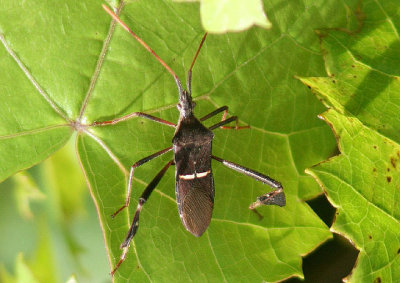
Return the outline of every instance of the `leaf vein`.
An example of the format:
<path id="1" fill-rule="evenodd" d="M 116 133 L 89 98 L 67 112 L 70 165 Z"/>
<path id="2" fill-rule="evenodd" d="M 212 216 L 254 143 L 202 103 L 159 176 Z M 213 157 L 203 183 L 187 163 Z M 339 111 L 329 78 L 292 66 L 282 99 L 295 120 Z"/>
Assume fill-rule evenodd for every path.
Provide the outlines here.
<path id="1" fill-rule="evenodd" d="M 216 264 L 221 273 L 224 282 L 228 282 L 227 281 L 221 267 L 217 257 L 212 246 L 211 242 L 208 231 L 207 234 L 206 232 L 210 248 L 212 252 L 212 253 L 214 256 Z"/>
<path id="2" fill-rule="evenodd" d="M 62 124 L 64 125 L 56 125 L 48 126 L 41 128 L 34 129 L 7 135 L 0 136 L 0 140 L 10 139 L 27 135 L 30 135 L 43 132 L 50 130 L 56 129 L 57 128 L 68 127 L 71 125 L 67 124 Z"/>
<path id="3" fill-rule="evenodd" d="M 98 78 L 102 67 L 104 62 L 105 56 L 108 50 L 114 30 L 115 30 L 116 23 L 113 19 L 110 24 L 109 30 L 107 34 L 106 38 L 103 43 L 102 49 L 99 56 L 89 87 L 86 93 L 85 98 L 82 104 L 79 117 L 78 121 L 79 120 L 80 122 L 85 111 L 92 93 L 96 84 Z M 118 8 L 117 15 L 118 15 L 124 5 L 124 3 L 122 0 L 120 7 Z"/>
<path id="4" fill-rule="evenodd" d="M 5 39 L 3 34 L 1 32 L 0 34 L 0 40 L 9 54 L 15 61 L 28 79 L 33 85 L 39 93 L 50 105 L 53 110 L 61 116 L 65 120 L 70 122 L 70 120 L 67 116 L 56 103 L 52 100 L 50 98 L 48 95 L 42 88 L 32 75 L 24 64 L 18 57 L 8 44 Z"/>

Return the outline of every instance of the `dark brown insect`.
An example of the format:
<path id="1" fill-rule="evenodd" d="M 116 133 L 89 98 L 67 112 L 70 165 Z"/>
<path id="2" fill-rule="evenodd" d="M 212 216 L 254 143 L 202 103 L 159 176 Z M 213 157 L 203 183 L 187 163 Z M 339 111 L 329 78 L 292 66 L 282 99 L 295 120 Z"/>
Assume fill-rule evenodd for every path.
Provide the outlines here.
<path id="1" fill-rule="evenodd" d="M 285 206 L 285 196 L 280 183 L 265 175 L 234 163 L 212 155 L 212 142 L 214 135 L 213 130 L 219 128 L 226 128 L 237 129 L 248 128 L 248 126 L 239 127 L 237 116 L 226 118 L 228 107 L 224 106 L 199 119 L 195 117 L 193 111 L 195 104 L 191 95 L 191 81 L 192 69 L 201 48 L 206 38 L 207 32 L 203 37 L 188 72 L 187 90 L 183 89 L 182 85 L 178 77 L 166 63 L 145 43 L 122 22 L 117 15 L 107 7 L 103 5 L 108 14 L 134 37 L 171 73 L 175 80 L 179 94 L 179 100 L 177 107 L 180 113 L 179 119 L 177 124 L 140 112 L 135 112 L 120 118 L 109 121 L 93 123 L 93 126 L 103 126 L 117 123 L 135 117 L 141 117 L 176 128 L 172 142 L 173 146 L 164 149 L 140 160 L 131 166 L 128 185 L 127 197 L 124 205 L 111 216 L 115 217 L 121 210 L 129 206 L 134 170 L 145 163 L 172 150 L 175 158 L 167 163 L 150 183 L 140 197 L 131 227 L 121 247 L 123 251 L 119 261 L 111 273 L 113 275 L 125 259 L 130 243 L 137 231 L 140 213 L 143 205 L 171 165 L 175 165 L 176 199 L 179 213 L 182 223 L 189 232 L 198 237 L 202 235 L 208 227 L 212 216 L 214 201 L 214 184 L 211 163 L 213 159 L 234 170 L 264 183 L 275 189 L 275 190 L 257 198 L 257 201 L 250 205 L 250 210 L 262 205 L 272 205 Z M 203 126 L 202 122 L 222 112 L 225 112 L 220 122 L 210 127 Z M 236 121 L 235 127 L 228 127 L 224 125 Z"/>

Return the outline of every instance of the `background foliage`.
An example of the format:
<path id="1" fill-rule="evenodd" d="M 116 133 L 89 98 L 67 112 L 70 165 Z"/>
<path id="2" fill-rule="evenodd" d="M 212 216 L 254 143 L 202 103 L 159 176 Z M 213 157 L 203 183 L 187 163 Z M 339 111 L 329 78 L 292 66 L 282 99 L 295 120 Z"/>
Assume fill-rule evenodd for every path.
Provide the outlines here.
<path id="1" fill-rule="evenodd" d="M 372 1 L 320 1 L 272 1 L 262 3 L 273 26 L 270 30 L 254 27 L 244 32 L 209 36 L 195 66 L 192 85 L 197 104 L 196 113 L 201 116 L 220 106 L 229 105 L 231 114 L 240 116 L 241 123 L 251 125 L 251 130 L 235 131 L 216 130 L 214 154 L 267 173 L 284 184 L 287 197 L 287 207 L 263 207 L 260 211 L 265 217 L 261 220 L 247 209 L 249 203 L 269 188 L 230 171 L 217 163 L 213 164 L 216 186 L 215 212 L 210 227 L 203 237 L 196 238 L 186 232 L 179 219 L 174 201 L 173 170 L 168 173 L 152 196 L 142 212 L 140 228 L 127 259 L 114 278 L 119 282 L 134 279 L 142 281 L 194 280 L 243 281 L 276 281 L 292 276 L 302 277 L 302 258 L 331 236 L 329 229 L 304 201 L 321 193 L 320 186 L 303 170 L 335 154 L 336 145 L 330 128 L 315 117 L 325 109 L 295 76 L 310 86 L 331 110 L 324 117 L 334 129 L 342 155 L 309 171 L 325 189 L 331 202 L 338 207 L 339 216 L 332 229 L 351 238 L 361 250 L 360 262 L 353 276 L 357 279 L 396 279 L 398 216 L 398 185 L 396 161 L 397 117 L 396 64 L 389 61 L 395 57 L 398 44 L 396 29 L 398 11 L 392 6 Z M 2 242 L 17 243 L 1 249 L 1 259 L 5 264 L 0 274 L 5 281 L 22 277 L 42 281 L 66 281 L 73 273 L 81 280 L 110 280 L 107 274 L 120 256 L 119 246 L 128 230 L 133 209 L 126 211 L 113 220 L 109 217 L 124 201 L 127 171 L 133 162 L 170 145 L 173 129 L 141 119 L 135 119 L 109 127 L 90 127 L 91 122 L 111 119 L 135 111 L 143 111 L 176 122 L 176 86 L 168 73 L 120 27 L 116 27 L 101 8 L 100 1 L 71 2 L 67 1 L 48 2 L 32 1 L 24 4 L 2 0 L 0 4 L 0 73 L 2 102 L 0 106 L 0 178 L 4 179 L 47 158 L 70 140 L 78 159 L 71 159 L 71 149 L 65 148 L 26 175 L 18 175 L 6 181 L 2 194 L 2 219 L 16 219 L 32 215 L 28 204 L 33 199 L 40 203 L 32 209 L 35 221 L 3 221 Z M 128 2 L 121 10 L 121 17 L 172 67 L 182 80 L 204 32 L 199 18 L 199 4 L 159 1 Z M 137 170 L 132 204 L 160 167 L 172 157 L 165 156 Z M 105 250 L 95 215 L 84 213 L 90 204 L 77 163 L 81 165 L 92 195 L 105 241 Z M 363 223 L 373 217 L 380 226 L 374 227 Z M 9 187 L 13 187 L 18 205 L 13 205 Z M 14 249 L 23 250 L 28 255 L 16 257 Z M 10 275 L 15 257 L 18 262 L 14 275 Z M 383 179 L 379 179 L 386 167 L 390 169 Z M 84 258 L 86 254 L 99 260 L 95 262 Z M 383 252 L 387 256 L 370 259 Z M 355 215 L 372 215 L 360 219 Z M 371 185 L 380 190 L 371 192 Z M 358 234 L 352 224 L 357 222 Z M 107 267 L 106 253 L 111 263 Z"/>
<path id="2" fill-rule="evenodd" d="M 400 49 L 398 31 L 400 24 L 400 11 L 395 2 L 387 1 L 381 2 L 365 1 L 357 14 L 359 24 L 357 29 L 349 30 L 325 30 L 320 32 L 321 47 L 324 52 L 327 72 L 330 77 L 320 78 L 307 78 L 303 79 L 331 109 L 321 116 L 330 124 L 338 140 L 341 154 L 318 166 L 309 171 L 326 191 L 329 199 L 338 208 L 335 222 L 331 230 L 344 235 L 351 239 L 360 251 L 357 267 L 353 272 L 351 279 L 355 282 L 394 282 L 400 279 L 400 222 L 400 193 L 399 167 L 400 153 L 400 121 L 398 115 L 400 109 L 399 56 Z"/>

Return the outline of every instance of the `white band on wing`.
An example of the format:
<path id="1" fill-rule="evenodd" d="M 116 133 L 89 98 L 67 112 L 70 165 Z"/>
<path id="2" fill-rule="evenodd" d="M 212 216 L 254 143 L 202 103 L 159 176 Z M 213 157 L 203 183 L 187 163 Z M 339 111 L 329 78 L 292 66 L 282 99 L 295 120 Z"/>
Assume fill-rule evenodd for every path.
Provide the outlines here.
<path id="1" fill-rule="evenodd" d="M 179 175 L 180 180 L 181 179 L 188 180 L 192 180 L 197 178 L 201 178 L 206 176 L 210 173 L 210 169 L 209 171 L 192 174 L 184 175 Z"/>

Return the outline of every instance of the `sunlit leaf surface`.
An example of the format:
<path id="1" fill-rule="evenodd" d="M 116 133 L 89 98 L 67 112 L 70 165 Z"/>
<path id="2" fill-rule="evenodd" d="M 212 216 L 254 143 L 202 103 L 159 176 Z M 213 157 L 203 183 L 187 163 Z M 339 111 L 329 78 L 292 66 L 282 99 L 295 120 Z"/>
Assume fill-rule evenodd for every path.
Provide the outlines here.
<path id="1" fill-rule="evenodd" d="M 358 15 L 358 27 L 354 29 L 334 30 L 323 30 L 319 32 L 326 61 L 326 68 L 330 77 L 302 78 L 303 82 L 310 86 L 331 110 L 323 114 L 322 118 L 330 124 L 337 138 L 341 154 L 313 168 L 309 171 L 325 189 L 329 199 L 338 209 L 335 222 L 331 229 L 348 237 L 360 251 L 358 262 L 350 278 L 350 282 L 395 282 L 400 280 L 400 193 L 399 164 L 400 156 L 400 122 L 399 115 L 400 106 L 399 55 L 400 47 L 398 33 L 400 22 L 396 1 L 365 1 Z"/>
<path id="2" fill-rule="evenodd" d="M 132 280 L 145 281 L 275 281 L 291 276 L 302 277 L 301 256 L 307 254 L 330 236 L 329 230 L 302 199 L 317 195 L 322 191 L 311 177 L 304 174 L 304 169 L 329 157 L 335 151 L 335 142 L 329 128 L 315 117 L 324 108 L 294 76 L 315 77 L 324 75 L 323 63 L 314 29 L 322 27 L 346 26 L 352 23 L 346 12 L 354 10 L 354 6 L 323 0 L 312 3 L 277 1 L 263 3 L 274 28 L 268 31 L 256 27 L 246 32 L 208 37 L 193 70 L 192 90 L 197 104 L 196 115 L 202 116 L 223 105 L 229 105 L 230 114 L 239 116 L 241 125 L 250 125 L 251 129 L 236 131 L 217 129 L 212 151 L 215 155 L 263 172 L 283 183 L 287 198 L 287 207 L 263 207 L 258 211 L 265 217 L 261 220 L 247 208 L 257 196 L 271 190 L 264 185 L 230 170 L 217 163 L 213 163 L 216 193 L 214 214 L 209 229 L 201 238 L 195 238 L 182 227 L 177 211 L 174 192 L 174 171 L 170 169 L 142 211 L 139 231 L 123 264 L 115 277 L 116 281 Z M 101 1 L 82 2 L 3 1 L 0 10 L 0 91 L 3 99 L 0 105 L 0 178 L 4 179 L 15 172 L 40 162 L 59 148 L 77 131 L 77 151 L 95 203 L 103 231 L 111 269 L 120 256 L 119 246 L 126 235 L 137 198 L 159 169 L 173 157 L 170 153 L 136 170 L 131 210 L 126 210 L 113 220 L 110 215 L 124 203 L 127 173 L 132 163 L 170 145 L 174 129 L 138 118 L 111 126 L 101 127 L 88 126 L 94 121 L 104 121 L 136 111 L 143 111 L 173 122 L 177 121 L 177 92 L 174 81 L 158 62 L 119 26 L 115 26 L 101 7 Z M 120 16 L 167 62 L 183 81 L 203 33 L 199 17 L 199 4 L 175 2 L 159 1 L 135 1 L 124 6 Z M 221 119 L 217 116 L 209 125 Z"/>

